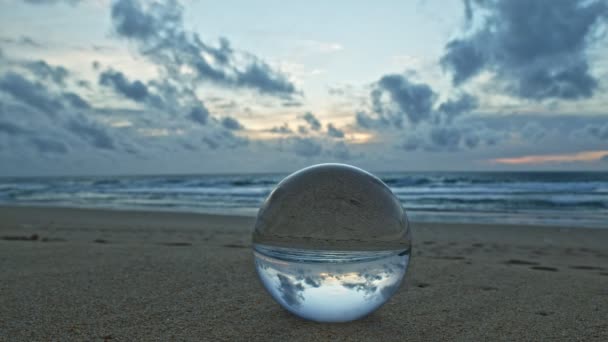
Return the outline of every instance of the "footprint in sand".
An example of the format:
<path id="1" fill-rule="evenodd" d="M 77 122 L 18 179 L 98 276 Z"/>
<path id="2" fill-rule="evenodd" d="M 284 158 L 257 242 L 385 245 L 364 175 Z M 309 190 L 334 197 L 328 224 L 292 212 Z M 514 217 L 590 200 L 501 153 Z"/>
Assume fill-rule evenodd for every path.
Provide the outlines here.
<path id="1" fill-rule="evenodd" d="M 510 259 L 503 263 L 510 265 L 539 265 L 539 263 L 537 262 L 530 261 L 524 260 L 514 259 Z"/>
<path id="2" fill-rule="evenodd" d="M 33 234 L 30 236 L 3 236 L 2 238 L 3 240 L 12 241 L 36 241 L 40 238 L 39 237 L 37 234 Z"/>
<path id="3" fill-rule="evenodd" d="M 161 243 L 161 245 L 170 246 L 177 246 L 182 247 L 186 246 L 190 246 L 193 244 L 186 242 L 171 242 L 167 243 Z"/>
<path id="4" fill-rule="evenodd" d="M 574 265 L 568 267 L 572 269 L 583 270 L 597 270 L 602 271 L 605 269 L 602 267 L 593 266 L 583 265 Z"/>
<path id="5" fill-rule="evenodd" d="M 554 272 L 558 271 L 558 269 L 553 267 L 541 266 L 533 266 L 529 268 L 536 270 L 549 271 Z"/>
<path id="6" fill-rule="evenodd" d="M 497 291 L 498 289 L 498 288 L 490 286 L 481 286 L 480 289 L 484 291 Z"/>
<path id="7" fill-rule="evenodd" d="M 237 244 L 226 244 L 224 245 L 223 246 L 223 247 L 230 248 L 249 248 L 249 246 Z"/>

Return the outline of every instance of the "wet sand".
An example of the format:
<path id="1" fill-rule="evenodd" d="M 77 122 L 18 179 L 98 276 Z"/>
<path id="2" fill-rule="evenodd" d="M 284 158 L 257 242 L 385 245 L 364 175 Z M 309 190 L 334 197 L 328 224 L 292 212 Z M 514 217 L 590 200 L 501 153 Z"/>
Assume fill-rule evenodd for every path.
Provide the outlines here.
<path id="1" fill-rule="evenodd" d="M 344 340 L 426 341 L 451 340 L 515 340 L 608 341 L 608 229 L 587 229 L 488 225 L 426 224 L 413 223 L 413 254 L 406 280 L 401 289 L 386 305 L 362 320 L 339 324 L 321 324 L 302 320 L 288 313 L 272 300 L 259 283 L 253 267 L 250 238 L 254 218 L 175 213 L 44 208 L 0 207 L 0 341 L 76 341 L 191 340 L 195 341 Z"/>

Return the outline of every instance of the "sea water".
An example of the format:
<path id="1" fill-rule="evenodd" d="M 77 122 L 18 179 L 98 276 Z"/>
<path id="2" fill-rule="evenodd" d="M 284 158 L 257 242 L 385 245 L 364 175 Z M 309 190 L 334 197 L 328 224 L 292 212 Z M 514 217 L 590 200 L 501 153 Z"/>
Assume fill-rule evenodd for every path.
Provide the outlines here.
<path id="1" fill-rule="evenodd" d="M 406 273 L 409 257 L 409 250 L 349 251 L 315 250 L 275 247 L 256 244 L 254 248 L 255 264 L 257 272 L 264 286 L 274 299 L 290 312 L 305 319 L 323 322 L 343 322 L 358 319 L 372 312 L 382 305 L 397 291 Z"/>

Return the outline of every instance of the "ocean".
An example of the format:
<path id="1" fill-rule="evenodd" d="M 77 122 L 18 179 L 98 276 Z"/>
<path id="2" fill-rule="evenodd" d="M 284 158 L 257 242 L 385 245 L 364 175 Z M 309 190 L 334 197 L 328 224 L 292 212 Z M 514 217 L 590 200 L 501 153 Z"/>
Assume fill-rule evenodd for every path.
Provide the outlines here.
<path id="1" fill-rule="evenodd" d="M 608 228 L 608 172 L 397 172 L 393 173 L 376 173 L 392 190 L 402 203 L 411 221 L 428 222 L 494 223 L 571 226 L 580 227 Z M 246 215 L 255 215 L 260 205 L 273 188 L 286 174 L 233 174 L 229 175 L 103 176 L 14 178 L 0 178 L 0 204 L 122 209 L 140 209 Z"/>

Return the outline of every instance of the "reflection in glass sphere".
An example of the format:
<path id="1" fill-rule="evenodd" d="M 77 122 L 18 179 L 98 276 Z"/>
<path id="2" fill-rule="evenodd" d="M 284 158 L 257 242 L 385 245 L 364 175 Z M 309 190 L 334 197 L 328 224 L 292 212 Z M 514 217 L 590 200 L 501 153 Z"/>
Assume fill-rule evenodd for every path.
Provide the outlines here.
<path id="1" fill-rule="evenodd" d="M 253 237 L 256 270 L 264 286 L 276 301 L 289 311 L 303 318 L 321 322 L 342 322 L 358 319 L 374 311 L 388 300 L 397 290 L 405 274 L 409 260 L 411 242 L 408 220 L 399 201 L 382 181 L 361 169 L 341 164 L 320 164 L 303 169 L 285 178 L 272 192 L 259 210 Z"/>

